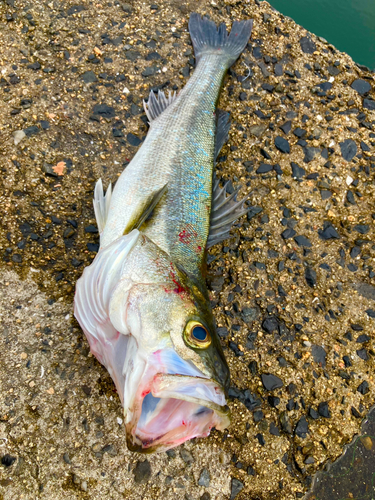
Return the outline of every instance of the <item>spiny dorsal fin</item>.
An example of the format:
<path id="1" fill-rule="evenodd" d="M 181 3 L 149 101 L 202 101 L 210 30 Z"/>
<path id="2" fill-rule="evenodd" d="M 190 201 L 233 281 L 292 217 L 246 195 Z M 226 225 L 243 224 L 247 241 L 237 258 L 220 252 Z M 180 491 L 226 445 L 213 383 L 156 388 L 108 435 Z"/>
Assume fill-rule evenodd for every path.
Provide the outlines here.
<path id="1" fill-rule="evenodd" d="M 109 207 L 111 199 L 112 193 L 112 187 L 111 182 L 108 187 L 105 196 L 101 179 L 99 179 L 95 186 L 93 203 L 95 215 L 98 226 L 99 234 L 103 231 L 107 219 Z"/>
<path id="2" fill-rule="evenodd" d="M 239 190 L 239 188 L 230 195 L 226 197 L 226 189 L 227 183 L 220 189 L 219 182 L 214 172 L 213 179 L 213 184 L 212 203 L 209 235 L 207 242 L 207 248 L 208 248 L 227 239 L 230 235 L 230 230 L 233 222 L 248 212 L 249 208 L 244 206 L 245 201 L 247 200 L 248 196 L 239 201 L 235 200 Z"/>
<path id="3" fill-rule="evenodd" d="M 177 96 L 176 92 L 169 91 L 167 98 L 163 91 L 159 90 L 157 98 L 153 91 L 150 92 L 149 97 L 147 103 L 143 99 L 143 104 L 145 112 L 150 123 L 154 120 L 170 105 L 176 100 Z"/>
<path id="4" fill-rule="evenodd" d="M 216 113 L 216 125 L 215 148 L 215 160 L 216 160 L 223 146 L 228 139 L 228 136 L 231 123 L 229 122 L 230 113 L 217 108 Z"/>

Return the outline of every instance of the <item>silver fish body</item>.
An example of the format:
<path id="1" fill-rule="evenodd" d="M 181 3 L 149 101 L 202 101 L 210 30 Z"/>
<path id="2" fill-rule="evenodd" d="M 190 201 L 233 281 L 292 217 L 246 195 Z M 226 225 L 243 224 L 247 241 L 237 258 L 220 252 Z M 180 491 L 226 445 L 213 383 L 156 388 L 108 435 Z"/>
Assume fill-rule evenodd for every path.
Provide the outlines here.
<path id="1" fill-rule="evenodd" d="M 142 146 L 120 177 L 113 194 L 106 224 L 101 237 L 101 246 L 105 247 L 123 234 L 124 229 L 143 199 L 147 199 L 153 192 L 167 184 L 168 188 L 163 200 L 155 209 L 153 216 L 142 231 L 171 256 L 174 261 L 183 265 L 184 269 L 192 275 L 200 276 L 204 257 L 204 252 L 209 232 L 212 189 L 212 174 L 214 158 L 215 130 L 215 115 L 216 105 L 223 78 L 227 69 L 221 56 L 213 56 L 209 54 L 202 57 L 193 75 L 185 87 L 161 115 L 151 122 L 150 130 Z"/>
<path id="2" fill-rule="evenodd" d="M 242 51 L 249 38 L 252 24 L 248 21 L 233 24 L 230 36 L 222 24 L 217 30 L 215 24 L 193 13 L 189 26 L 198 64 L 192 77 L 178 96 L 159 93 L 158 98 L 151 93 L 145 109 L 150 122 L 150 129 L 144 143 L 118 180 L 112 194 L 110 187 L 104 197 L 101 181 L 96 186 L 94 203 L 100 234 L 100 250 L 93 263 L 86 269 L 77 284 L 75 303 L 75 314 L 88 339 L 92 352 L 106 367 L 114 380 L 124 407 L 128 447 L 134 450 L 150 452 L 171 448 L 193 437 L 208 435 L 212 427 L 222 429 L 229 425 L 229 412 L 225 402 L 225 391 L 229 381 L 229 372 L 216 331 L 204 278 L 204 269 L 206 250 L 215 219 L 216 232 L 212 242 L 217 242 L 221 234 L 226 234 L 232 220 L 244 212 L 242 205 L 230 205 L 221 191 L 215 191 L 213 171 L 217 144 L 223 141 L 224 130 L 217 130 L 216 106 L 225 73 Z M 213 208 L 213 187 L 217 210 Z"/>

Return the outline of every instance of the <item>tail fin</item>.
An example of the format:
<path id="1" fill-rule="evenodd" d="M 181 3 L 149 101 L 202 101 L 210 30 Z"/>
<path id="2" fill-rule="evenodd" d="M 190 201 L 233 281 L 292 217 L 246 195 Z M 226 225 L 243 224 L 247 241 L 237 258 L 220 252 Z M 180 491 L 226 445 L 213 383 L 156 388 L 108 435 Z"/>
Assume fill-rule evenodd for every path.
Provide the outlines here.
<path id="1" fill-rule="evenodd" d="M 253 24 L 253 20 L 248 20 L 239 22 L 234 20 L 229 36 L 226 29 L 225 23 L 220 24 L 217 28 L 214 22 L 205 17 L 202 18 L 198 13 L 192 13 L 189 20 L 189 31 L 194 48 L 197 64 L 201 56 L 206 53 L 227 55 L 228 61 L 228 68 L 234 63 L 244 49 L 250 37 Z"/>

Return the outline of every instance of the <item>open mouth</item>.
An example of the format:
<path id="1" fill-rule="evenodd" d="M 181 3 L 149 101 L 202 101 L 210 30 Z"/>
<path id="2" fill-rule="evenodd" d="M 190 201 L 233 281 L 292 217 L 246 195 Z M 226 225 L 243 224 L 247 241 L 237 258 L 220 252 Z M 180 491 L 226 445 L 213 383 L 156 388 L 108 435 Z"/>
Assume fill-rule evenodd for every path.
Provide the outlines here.
<path id="1" fill-rule="evenodd" d="M 128 447 L 135 451 L 151 452 L 167 450 L 195 437 L 207 437 L 213 427 L 222 430 L 230 424 L 229 409 L 226 405 L 223 391 L 215 381 L 206 378 L 172 374 L 157 373 L 145 389 L 143 388 L 133 409 L 131 420 L 126 424 Z"/>

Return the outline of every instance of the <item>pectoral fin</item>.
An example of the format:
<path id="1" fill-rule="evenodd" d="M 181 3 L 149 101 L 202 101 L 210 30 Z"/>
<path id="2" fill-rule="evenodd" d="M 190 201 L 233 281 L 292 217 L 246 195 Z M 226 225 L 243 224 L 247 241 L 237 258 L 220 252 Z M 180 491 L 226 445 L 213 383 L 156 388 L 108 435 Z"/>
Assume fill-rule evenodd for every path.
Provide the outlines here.
<path id="1" fill-rule="evenodd" d="M 109 205 L 111 200 L 112 193 L 112 189 L 111 182 L 108 187 L 105 196 L 104 193 L 103 186 L 101 178 L 96 183 L 94 194 L 93 205 L 98 227 L 100 233 L 102 232 L 105 226 L 108 214 Z"/>
<path id="2" fill-rule="evenodd" d="M 160 189 L 150 193 L 148 197 L 141 200 L 139 205 L 135 211 L 132 219 L 130 219 L 127 225 L 124 229 L 123 235 L 130 233 L 134 229 L 139 229 L 142 225 L 151 215 L 153 211 L 161 199 L 164 194 L 166 193 L 168 184 L 166 184 Z"/>

